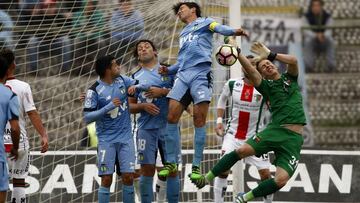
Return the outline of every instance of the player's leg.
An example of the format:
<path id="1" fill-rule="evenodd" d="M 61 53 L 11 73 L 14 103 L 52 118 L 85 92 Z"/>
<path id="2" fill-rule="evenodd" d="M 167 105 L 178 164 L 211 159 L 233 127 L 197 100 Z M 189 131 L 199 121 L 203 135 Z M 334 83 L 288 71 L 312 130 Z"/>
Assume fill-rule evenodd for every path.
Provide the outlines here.
<path id="1" fill-rule="evenodd" d="M 227 178 L 230 171 L 226 171 L 217 176 L 214 180 L 214 197 L 215 203 L 223 203 L 224 201 L 224 196 L 226 192 L 227 188 Z M 231 133 L 227 133 L 224 137 L 221 149 L 221 157 L 233 151 L 243 144 L 236 139 L 235 139 L 233 134 Z"/>
<path id="2" fill-rule="evenodd" d="M 245 163 L 251 165 L 255 166 L 258 170 L 259 176 L 260 174 L 260 179 L 261 181 L 265 181 L 269 179 L 271 179 L 271 175 L 270 170 L 271 165 L 268 154 L 267 153 L 258 157 L 254 156 L 246 157 L 244 160 Z M 271 203 L 273 198 L 273 194 L 270 194 L 263 197 L 264 203 Z"/>
<path id="3" fill-rule="evenodd" d="M 194 80 L 190 83 L 190 93 L 192 98 L 194 102 L 193 113 L 194 114 L 193 119 L 195 129 L 195 133 L 194 138 L 195 138 L 194 147 L 195 151 L 194 158 L 192 164 L 192 172 L 189 179 L 196 180 L 201 177 L 200 171 L 200 167 L 206 140 L 206 119 L 208 110 L 212 95 L 212 72 L 207 72 L 209 73 L 204 73 L 200 75 Z M 209 63 L 198 64 L 199 68 L 204 68 L 205 71 L 208 66 L 212 65 Z"/>
<path id="4" fill-rule="evenodd" d="M 8 170 L 5 162 L 0 162 L 0 203 L 5 203 L 6 199 L 6 195 L 8 188 L 9 190 L 8 179 Z"/>
<path id="5" fill-rule="evenodd" d="M 98 147 L 98 153 L 97 157 L 98 167 L 98 174 L 101 178 L 101 185 L 98 191 L 98 202 L 101 203 L 108 203 L 110 200 L 110 187 L 112 183 L 112 175 L 114 171 L 115 160 L 116 154 L 115 145 L 111 143 L 107 143 L 99 142 Z"/>
<path id="6" fill-rule="evenodd" d="M 28 174 L 29 162 L 29 154 L 28 149 L 22 149 L 18 151 L 19 156 L 17 160 L 12 160 L 8 159 L 9 173 L 12 178 L 13 182 L 13 190 L 11 194 L 11 201 L 15 203 L 25 203 L 26 201 L 26 195 L 25 190 L 26 186 L 25 179 L 26 178 Z M 11 173 L 15 171 L 17 172 L 15 173 Z"/>
<path id="7" fill-rule="evenodd" d="M 167 181 L 166 177 L 164 177 L 157 175 L 156 190 L 156 197 L 157 203 L 164 203 L 166 200 L 167 182 Z M 157 155 L 156 162 L 156 169 L 159 173 L 163 167 L 162 159 L 160 153 L 160 151 Z M 163 160 L 165 160 L 164 158 Z"/>
<path id="8" fill-rule="evenodd" d="M 137 142 L 138 142 L 137 148 L 138 152 L 138 160 L 141 165 L 140 188 L 141 198 L 141 202 L 145 203 L 152 202 L 153 198 L 153 177 L 155 173 L 155 165 L 157 149 L 157 143 L 158 129 L 151 129 L 147 130 L 143 129 L 138 129 L 138 138 Z"/>
<path id="9" fill-rule="evenodd" d="M 135 203 L 134 188 L 133 182 L 134 178 L 134 174 L 135 154 L 135 149 L 133 139 L 131 139 L 127 141 L 129 142 L 119 143 L 116 147 L 116 149 L 119 155 L 118 160 L 120 164 L 120 171 L 122 175 L 122 182 L 123 198 L 122 196 L 123 202 Z"/>
<path id="10" fill-rule="evenodd" d="M 274 163 L 277 167 L 275 177 L 261 182 L 257 187 L 250 191 L 244 194 L 238 194 L 236 202 L 242 203 L 253 199 L 259 197 L 263 197 L 274 193 L 283 187 L 287 182 L 293 174 L 297 167 L 298 161 L 300 157 L 300 153 L 301 147 L 303 143 L 303 137 L 299 134 L 286 129 L 281 127 L 268 127 L 262 132 L 260 136 L 255 136 L 253 139 L 246 141 L 254 146 L 254 142 L 261 143 L 267 143 L 267 145 L 273 146 L 273 149 L 269 149 L 275 152 L 275 157 Z"/>
<path id="11" fill-rule="evenodd" d="M 159 172 L 159 176 L 167 177 L 171 173 L 177 171 L 177 146 L 179 145 L 180 135 L 178 123 L 183 112 L 186 106 L 190 104 L 191 100 L 190 93 L 187 85 L 183 81 L 178 78 L 175 81 L 174 85 L 172 89 L 169 93 L 167 97 L 169 98 L 169 105 L 167 121 L 168 121 L 167 126 L 167 131 L 165 135 L 166 151 L 166 162 L 163 169 Z"/>

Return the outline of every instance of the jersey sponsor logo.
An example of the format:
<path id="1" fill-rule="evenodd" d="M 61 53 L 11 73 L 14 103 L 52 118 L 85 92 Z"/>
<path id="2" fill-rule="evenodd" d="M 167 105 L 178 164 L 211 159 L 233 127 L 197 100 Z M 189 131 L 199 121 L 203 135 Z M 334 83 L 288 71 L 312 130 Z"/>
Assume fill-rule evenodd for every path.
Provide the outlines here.
<path id="1" fill-rule="evenodd" d="M 180 50 L 184 44 L 184 43 L 188 42 L 192 42 L 194 40 L 198 39 L 199 36 L 198 35 L 194 35 L 191 33 L 189 33 L 189 34 L 185 36 L 180 38 Z"/>

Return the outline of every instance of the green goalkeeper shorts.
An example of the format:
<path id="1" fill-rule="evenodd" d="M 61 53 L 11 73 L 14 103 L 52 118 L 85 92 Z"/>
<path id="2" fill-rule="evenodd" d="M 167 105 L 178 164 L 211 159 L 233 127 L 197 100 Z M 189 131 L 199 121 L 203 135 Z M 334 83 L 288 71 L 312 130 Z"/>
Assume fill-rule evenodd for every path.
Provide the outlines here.
<path id="1" fill-rule="evenodd" d="M 270 151 L 274 151 L 275 155 L 274 165 L 282 168 L 287 171 L 290 177 L 292 176 L 297 167 L 299 161 L 301 148 L 303 143 L 303 138 L 301 134 L 292 131 L 283 127 L 277 126 L 269 126 L 261 132 L 257 134 L 251 138 L 247 140 L 247 144 L 251 145 L 256 152 L 256 156 L 260 156 Z"/>

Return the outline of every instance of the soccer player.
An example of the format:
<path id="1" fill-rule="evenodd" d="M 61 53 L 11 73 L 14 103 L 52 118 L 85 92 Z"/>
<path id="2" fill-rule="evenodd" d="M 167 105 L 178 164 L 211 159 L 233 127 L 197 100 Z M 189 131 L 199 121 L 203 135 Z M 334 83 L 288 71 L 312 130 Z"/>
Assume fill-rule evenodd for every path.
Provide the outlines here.
<path id="1" fill-rule="evenodd" d="M 20 139 L 18 155 L 18 160 L 7 159 L 9 170 L 9 174 L 12 178 L 13 185 L 13 189 L 11 197 L 11 201 L 14 203 L 25 203 L 26 199 L 25 189 L 26 187 L 25 179 L 28 175 L 29 161 L 29 144 L 26 129 L 26 122 L 25 115 L 27 114 L 31 122 L 39 134 L 41 141 L 41 153 L 45 153 L 48 149 L 48 136 L 44 127 L 40 116 L 35 106 L 30 86 L 29 84 L 14 77 L 14 74 L 16 66 L 14 53 L 9 49 L 2 49 L 0 55 L 6 59 L 9 66 L 9 74 L 5 85 L 9 87 L 17 96 L 20 108 L 19 111 Z M 12 145 L 10 123 L 8 123 L 5 130 L 4 141 L 6 152 L 9 153 Z"/>
<path id="2" fill-rule="evenodd" d="M 218 33 L 228 36 L 234 36 L 247 35 L 245 31 L 241 29 L 234 29 L 224 25 L 221 25 L 210 18 L 201 17 L 201 11 L 199 5 L 193 2 L 181 2 L 174 5 L 173 10 L 180 20 L 186 24 L 180 35 L 180 49 L 178 55 L 178 59 L 176 63 L 168 68 L 164 67 L 159 69 L 159 73 L 164 74 L 170 74 L 177 73 L 177 78 L 172 89 L 168 94 L 169 102 L 169 106 L 167 131 L 165 140 L 166 144 L 167 162 L 163 170 L 159 172 L 159 176 L 167 176 L 172 172 L 177 171 L 176 158 L 176 146 L 178 145 L 179 135 L 178 122 L 183 112 L 190 103 L 193 102 L 193 120 L 195 128 L 194 144 L 195 152 L 192 164 L 192 172 L 189 176 L 191 180 L 196 180 L 201 177 L 200 168 L 206 136 L 206 119 L 212 94 L 212 80 L 211 65 L 212 39 L 213 33 Z"/>
<path id="3" fill-rule="evenodd" d="M 263 43 L 255 42 L 251 48 L 251 52 L 260 55 L 255 58 L 257 62 L 256 67 L 251 64 L 247 58 L 240 54 L 238 58 L 243 67 L 248 74 L 248 77 L 255 87 L 263 96 L 265 100 L 270 105 L 271 121 L 266 128 L 249 139 L 241 147 L 230 153 L 222 157 L 218 163 L 204 176 L 194 183 L 200 188 L 205 187 L 206 182 L 214 179 L 215 177 L 228 170 L 239 160 L 249 156 L 255 155 L 260 156 L 270 151 L 274 151 L 275 157 L 274 164 L 276 167 L 275 177 L 262 182 L 254 189 L 246 193 L 238 193 L 236 200 L 237 203 L 243 203 L 258 197 L 262 197 L 274 193 L 283 187 L 293 174 L 297 167 L 299 160 L 301 147 L 303 143 L 303 139 L 302 135 L 303 127 L 306 123 L 302 102 L 302 98 L 297 80 L 298 76 L 298 67 L 296 57 L 285 54 L 278 54 L 271 52 Z M 287 70 L 284 74 L 280 74 L 279 69 L 271 62 L 275 60 L 287 64 Z"/>
<path id="4" fill-rule="evenodd" d="M 218 136 L 224 137 L 222 147 L 222 156 L 231 152 L 243 145 L 247 139 L 256 134 L 258 130 L 263 128 L 265 123 L 265 117 L 266 105 L 264 105 L 262 95 L 257 91 L 249 80 L 246 72 L 244 71 L 244 78 L 231 79 L 226 82 L 217 103 L 217 124 L 215 130 Z M 269 169 L 271 165 L 267 154 L 265 154 L 260 157 L 252 156 L 244 158 L 245 163 L 253 165 L 257 167 L 261 181 L 271 178 L 270 170 Z M 214 179 L 214 193 L 215 203 L 224 203 L 223 197 L 227 188 L 227 179 L 229 171 L 225 171 Z M 231 116 L 229 119 L 225 135 L 224 134 L 223 118 L 225 111 L 226 103 L 230 97 L 231 99 Z M 272 194 L 264 198 L 264 202 L 268 203 L 272 202 Z M 251 54 L 248 58 L 253 58 Z"/>
<path id="5" fill-rule="evenodd" d="M 129 97 L 130 107 L 130 111 L 133 113 L 140 113 L 140 115 L 137 119 L 138 124 L 137 139 L 138 160 L 141 165 L 140 190 L 141 196 L 141 202 L 146 203 L 151 203 L 153 199 L 153 178 L 156 168 L 157 151 L 161 151 L 162 159 L 164 159 L 163 155 L 165 154 L 165 139 L 167 120 L 168 104 L 168 100 L 166 97 L 170 89 L 173 85 L 174 75 L 161 76 L 158 71 L 161 65 L 160 64 L 157 57 L 157 51 L 152 41 L 148 40 L 141 40 L 135 45 L 134 56 L 138 60 L 140 67 L 132 76 L 134 79 L 145 82 L 151 87 L 146 91 L 136 91 L 134 97 Z M 167 196 L 169 202 L 178 202 L 180 188 L 179 177 L 176 172 L 167 177 Z"/>
<path id="6" fill-rule="evenodd" d="M 134 171 L 135 155 L 134 144 L 131 131 L 131 123 L 129 110 L 128 97 L 127 93 L 134 94 L 136 89 L 146 89 L 149 88 L 128 77 L 120 75 L 120 67 L 113 56 L 106 55 L 97 59 L 95 65 L 95 72 L 99 75 L 99 79 L 88 89 L 85 100 L 84 107 L 84 119 L 86 123 L 96 122 L 96 133 L 98 137 L 98 173 L 101 178 L 101 185 L 98 192 L 98 197 L 99 203 L 108 203 L 110 199 L 110 188 L 112 181 L 112 175 L 114 172 L 115 158 L 119 163 L 123 186 L 122 190 L 123 194 L 123 202 L 134 203 L 133 175 Z"/>
<path id="7" fill-rule="evenodd" d="M 5 203 L 7 190 L 9 189 L 8 180 L 8 170 L 6 164 L 6 155 L 4 147 L 3 139 L 5 127 L 7 122 L 9 121 L 11 127 L 10 129 L 12 141 L 13 144 L 10 151 L 11 158 L 16 160 L 18 156 L 19 141 L 20 133 L 20 129 L 18 121 L 19 113 L 19 105 L 17 96 L 7 87 L 4 84 L 7 78 L 9 65 L 6 60 L 6 59 L 0 56 L 0 90 L 1 94 L 0 101 L 0 203 Z"/>

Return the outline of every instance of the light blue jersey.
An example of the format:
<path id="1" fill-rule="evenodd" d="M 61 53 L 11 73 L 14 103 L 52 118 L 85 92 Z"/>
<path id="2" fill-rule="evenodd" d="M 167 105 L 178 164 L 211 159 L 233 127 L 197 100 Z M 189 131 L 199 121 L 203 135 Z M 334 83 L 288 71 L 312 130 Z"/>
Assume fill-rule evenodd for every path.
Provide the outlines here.
<path id="1" fill-rule="evenodd" d="M 145 91 L 137 91 L 135 95 L 137 99 L 138 103 L 152 103 L 156 105 L 160 109 L 160 113 L 158 115 L 154 116 L 144 111 L 140 112 L 140 116 L 137 120 L 139 128 L 144 129 L 148 129 L 165 128 L 167 122 L 168 104 L 168 100 L 166 97 L 158 98 L 153 98 L 155 99 L 145 97 Z M 141 68 L 131 76 L 137 80 L 143 82 L 150 86 L 162 88 L 172 88 L 174 80 L 174 75 L 165 76 L 161 76 L 158 71 L 160 64 L 158 64 L 150 70 L 145 68 Z"/>
<path id="2" fill-rule="evenodd" d="M 180 46 L 177 63 L 169 68 L 171 72 L 178 72 L 178 77 L 184 81 L 188 81 L 191 80 L 200 73 L 204 73 L 202 74 L 205 75 L 210 71 L 211 65 L 212 45 L 212 41 L 213 33 L 216 32 L 227 36 L 234 35 L 235 30 L 227 26 L 221 25 L 217 23 L 211 18 L 200 17 L 185 26 L 180 35 Z M 202 69 L 196 66 L 201 63 L 206 63 L 210 64 L 208 67 L 202 66 Z"/>
<path id="3" fill-rule="evenodd" d="M 7 87 L 2 84 L 0 84 L 0 90 L 1 94 L 0 101 L 0 162 L 6 162 L 6 161 L 3 138 L 4 134 L 4 132 L 7 121 L 14 119 L 18 119 L 19 115 L 19 106 L 18 99 L 15 93 L 14 93 Z"/>
<path id="4" fill-rule="evenodd" d="M 96 132 L 98 137 L 99 143 L 103 142 L 110 143 L 122 142 L 123 143 L 132 140 L 131 125 L 127 91 L 130 86 L 135 85 L 137 81 L 125 76 L 118 76 L 111 85 L 105 83 L 99 79 L 91 86 L 86 95 L 84 107 L 84 120 L 88 123 L 96 121 Z M 115 98 L 119 98 L 122 104 L 116 108 L 112 101 Z"/>

